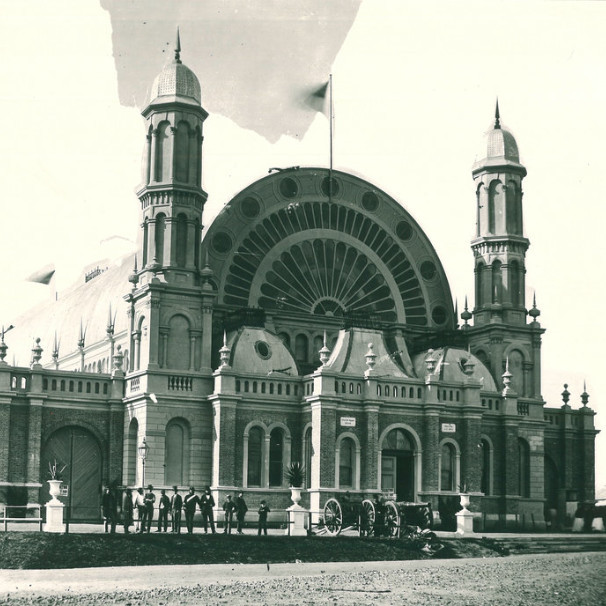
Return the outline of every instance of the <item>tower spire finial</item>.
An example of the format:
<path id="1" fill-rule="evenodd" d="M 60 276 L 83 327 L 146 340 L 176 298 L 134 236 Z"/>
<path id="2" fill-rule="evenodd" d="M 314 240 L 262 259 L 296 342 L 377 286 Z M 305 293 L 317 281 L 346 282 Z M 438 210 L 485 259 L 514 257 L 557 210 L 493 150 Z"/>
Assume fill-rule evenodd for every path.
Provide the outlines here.
<path id="1" fill-rule="evenodd" d="M 181 63 L 180 56 L 181 48 L 179 27 L 177 27 L 176 41 L 175 50 L 175 60 L 174 58 L 175 63 Z"/>
<path id="2" fill-rule="evenodd" d="M 500 114 L 499 109 L 498 96 L 496 100 L 495 117 L 494 129 L 499 129 L 501 128 L 500 121 Z"/>

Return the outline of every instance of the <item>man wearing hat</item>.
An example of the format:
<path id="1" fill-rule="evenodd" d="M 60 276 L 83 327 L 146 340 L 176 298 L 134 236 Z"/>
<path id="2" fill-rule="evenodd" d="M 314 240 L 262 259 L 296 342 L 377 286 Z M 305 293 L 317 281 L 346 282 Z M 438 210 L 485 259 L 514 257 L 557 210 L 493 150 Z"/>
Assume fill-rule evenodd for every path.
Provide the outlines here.
<path id="1" fill-rule="evenodd" d="M 171 498 L 170 504 L 171 510 L 171 533 L 180 533 L 183 502 L 182 498 L 178 491 L 178 486 L 174 485 L 173 488 L 174 493 Z"/>
<path id="2" fill-rule="evenodd" d="M 145 509 L 143 518 L 141 522 L 141 532 L 150 532 L 151 524 L 153 517 L 154 509 L 154 505 L 156 498 L 153 492 L 153 487 L 150 483 L 147 488 L 148 492 L 144 496 Z"/>

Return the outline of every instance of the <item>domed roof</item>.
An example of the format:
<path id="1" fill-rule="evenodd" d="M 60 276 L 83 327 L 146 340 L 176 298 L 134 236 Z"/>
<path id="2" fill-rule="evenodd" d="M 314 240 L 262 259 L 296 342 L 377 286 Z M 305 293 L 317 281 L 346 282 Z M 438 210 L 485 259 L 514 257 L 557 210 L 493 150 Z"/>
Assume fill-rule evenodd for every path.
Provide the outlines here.
<path id="1" fill-rule="evenodd" d="M 486 140 L 486 152 L 485 159 L 504 157 L 506 159 L 519 162 L 519 151 L 514 137 L 509 131 L 500 127 L 496 127 L 487 133 Z"/>
<path id="2" fill-rule="evenodd" d="M 519 152 L 516 140 L 511 132 L 501 126 L 500 121 L 499 107 L 497 101 L 494 124 L 485 134 L 483 145 L 477 156 L 478 160 L 475 165 L 491 165 L 505 163 L 521 166 Z"/>
<path id="3" fill-rule="evenodd" d="M 277 372 L 288 375 L 298 376 L 297 366 L 293 357 L 283 342 L 277 335 L 261 328 L 244 326 L 232 333 L 227 335 L 227 345 L 231 350 L 229 365 L 237 372 L 266 375 Z"/>
<path id="4" fill-rule="evenodd" d="M 456 348 L 444 347 L 432 351 L 432 356 L 436 361 L 435 372 L 438 376 L 440 380 L 449 383 L 460 383 L 469 377 L 464 371 L 464 366 L 470 358 L 475 366 L 473 372 L 470 376 L 474 379 L 481 381 L 482 385 L 482 391 L 496 392 L 497 388 L 495 382 L 490 372 L 480 359 L 465 350 Z M 425 359 L 428 357 L 429 351 L 414 355 L 413 363 L 417 376 L 422 378 L 426 373 Z"/>
<path id="5" fill-rule="evenodd" d="M 180 97 L 190 101 L 193 100 L 199 105 L 201 104 L 201 90 L 199 81 L 194 72 L 182 63 L 180 59 L 180 41 L 179 34 L 177 31 L 177 40 L 175 50 L 175 57 L 173 61 L 165 66 L 160 74 L 156 77 L 152 86 L 150 97 L 150 104 L 160 97 Z"/>

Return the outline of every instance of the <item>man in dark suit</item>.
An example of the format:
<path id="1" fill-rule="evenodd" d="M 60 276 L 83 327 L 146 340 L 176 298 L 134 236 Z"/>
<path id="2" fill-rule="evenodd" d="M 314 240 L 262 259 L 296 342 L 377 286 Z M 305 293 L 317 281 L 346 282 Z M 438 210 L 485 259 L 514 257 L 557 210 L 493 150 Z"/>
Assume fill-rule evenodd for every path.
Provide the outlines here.
<path id="1" fill-rule="evenodd" d="M 153 518 L 154 510 L 154 505 L 156 498 L 153 492 L 153 487 L 151 484 L 147 486 L 148 491 L 144 497 L 145 508 L 144 513 L 144 517 L 141 523 L 141 532 L 150 532 L 151 524 Z"/>
<path id="2" fill-rule="evenodd" d="M 157 532 L 161 532 L 162 528 L 167 533 L 168 519 L 168 512 L 170 508 L 170 498 L 166 495 L 166 491 L 162 488 L 161 495 L 159 500 L 159 504 L 158 523 Z"/>
<path id="3" fill-rule="evenodd" d="M 183 500 L 181 496 L 178 491 L 178 487 L 175 485 L 173 488 L 174 493 L 171 498 L 170 502 L 172 526 L 171 531 L 173 533 L 180 533 L 181 525 L 181 515 L 183 504 Z"/>
<path id="4" fill-rule="evenodd" d="M 207 533 L 207 526 L 210 525 L 211 533 L 216 533 L 214 521 L 214 510 L 215 502 L 210 490 L 210 486 L 207 486 L 204 493 L 200 499 L 200 508 L 202 512 L 202 517 L 204 532 Z"/>
<path id="5" fill-rule="evenodd" d="M 195 514 L 196 506 L 199 506 L 200 502 L 199 497 L 195 493 L 195 488 L 191 485 L 189 492 L 186 496 L 184 500 L 184 504 L 186 523 L 187 530 L 189 534 L 193 533 L 194 516 Z"/>

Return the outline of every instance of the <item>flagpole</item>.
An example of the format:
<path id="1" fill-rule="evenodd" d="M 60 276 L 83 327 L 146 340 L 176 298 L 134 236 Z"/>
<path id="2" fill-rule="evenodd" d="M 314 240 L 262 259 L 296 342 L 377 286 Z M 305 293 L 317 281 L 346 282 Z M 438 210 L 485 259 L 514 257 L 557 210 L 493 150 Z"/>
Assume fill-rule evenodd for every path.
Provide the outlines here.
<path id="1" fill-rule="evenodd" d="M 329 148 L 330 146 L 329 155 L 329 202 L 331 202 L 332 196 L 333 183 L 332 179 L 333 167 L 333 102 L 332 73 L 329 76 Z"/>

